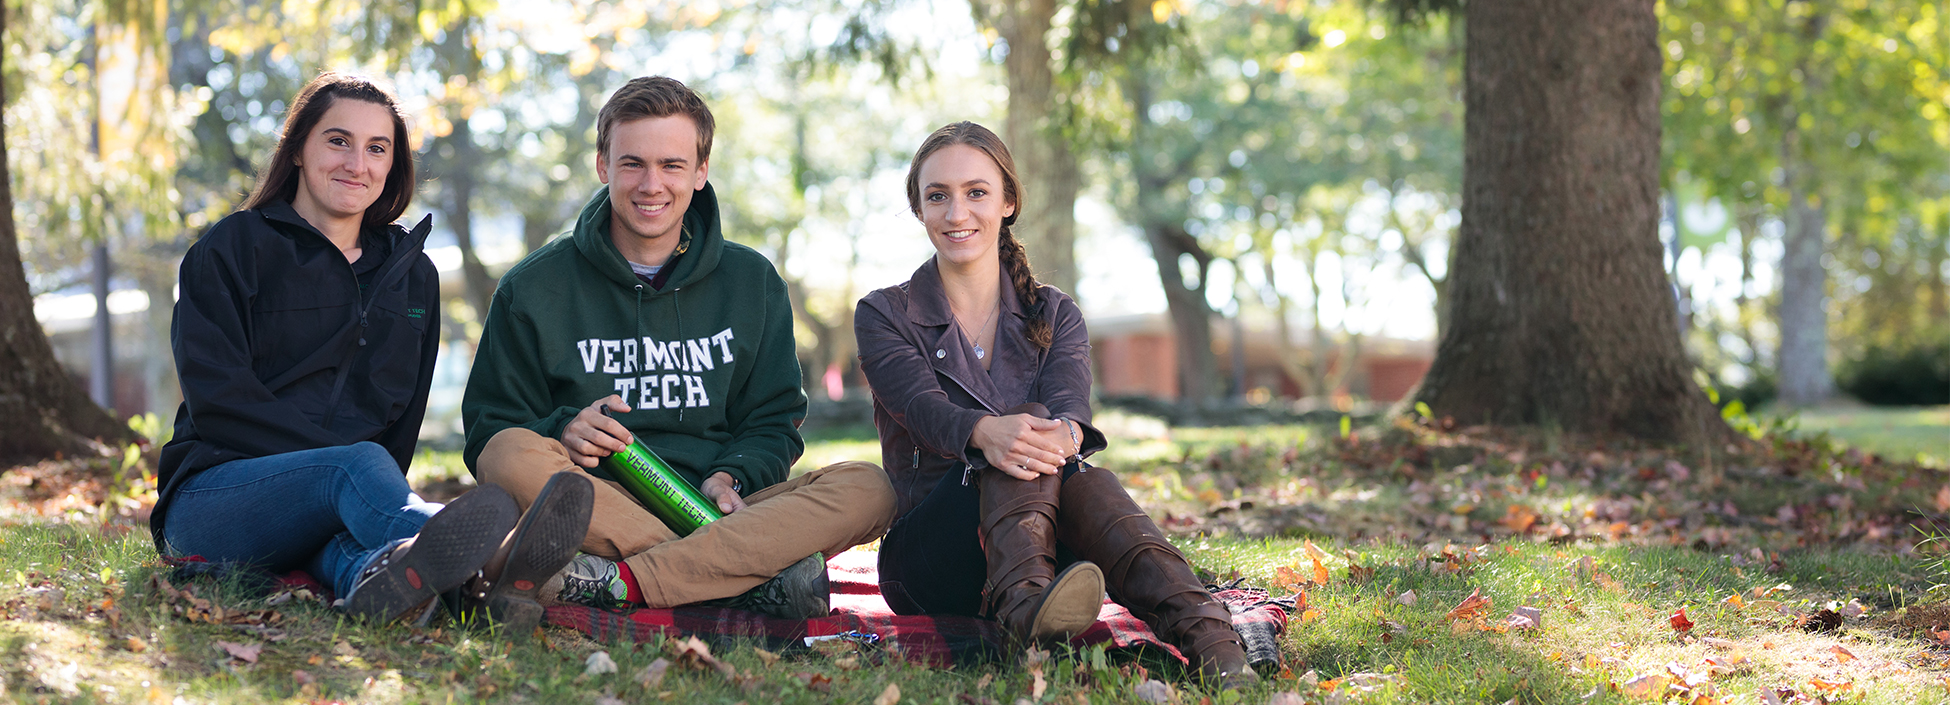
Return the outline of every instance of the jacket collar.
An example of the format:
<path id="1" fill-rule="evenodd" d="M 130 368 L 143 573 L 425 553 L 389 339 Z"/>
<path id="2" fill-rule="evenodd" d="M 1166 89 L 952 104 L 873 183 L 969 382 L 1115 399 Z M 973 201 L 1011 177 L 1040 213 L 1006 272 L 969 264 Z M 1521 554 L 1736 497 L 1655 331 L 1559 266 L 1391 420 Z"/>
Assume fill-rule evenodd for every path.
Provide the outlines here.
<path id="1" fill-rule="evenodd" d="M 990 368 L 985 371 L 969 347 L 948 303 L 936 260 L 930 257 L 911 277 L 908 287 L 908 317 L 915 325 L 928 327 L 918 335 L 926 348 L 921 351 L 937 371 L 953 380 L 994 414 L 1027 400 L 1046 351 L 1040 349 L 1026 339 L 1027 315 L 1014 293 L 1013 285 L 1006 273 L 1001 273 L 1000 306 Z"/>
<path id="2" fill-rule="evenodd" d="M 908 308 L 909 320 L 919 325 L 930 326 L 947 325 L 955 320 L 946 295 L 937 260 L 930 256 L 910 277 L 909 292 L 911 302 Z M 1004 270 L 1000 275 L 1001 309 L 997 316 L 1009 315 L 1020 321 L 1025 318 L 1025 313 L 1014 293 L 1013 283 Z"/>

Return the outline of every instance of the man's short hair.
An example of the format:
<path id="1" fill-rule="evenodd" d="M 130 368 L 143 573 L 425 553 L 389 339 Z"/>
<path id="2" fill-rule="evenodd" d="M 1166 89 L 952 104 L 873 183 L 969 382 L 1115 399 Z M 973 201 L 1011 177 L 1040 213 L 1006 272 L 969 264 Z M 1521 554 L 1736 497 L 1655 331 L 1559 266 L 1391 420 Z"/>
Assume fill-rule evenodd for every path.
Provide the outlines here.
<path id="1" fill-rule="evenodd" d="M 698 158 L 700 163 L 708 161 L 713 139 L 715 122 L 711 112 L 699 96 L 678 80 L 661 76 L 634 78 L 612 94 L 600 111 L 598 122 L 598 154 L 607 157 L 613 126 L 619 123 L 641 119 L 683 115 L 691 118 L 698 131 Z"/>

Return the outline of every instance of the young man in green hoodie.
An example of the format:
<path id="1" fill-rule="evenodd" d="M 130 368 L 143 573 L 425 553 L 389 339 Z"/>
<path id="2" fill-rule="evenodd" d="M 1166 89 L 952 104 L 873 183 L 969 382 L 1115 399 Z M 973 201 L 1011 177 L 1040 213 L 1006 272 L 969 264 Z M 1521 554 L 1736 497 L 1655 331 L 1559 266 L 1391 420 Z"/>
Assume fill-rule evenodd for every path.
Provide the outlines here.
<path id="1" fill-rule="evenodd" d="M 502 277 L 487 316 L 462 405 L 467 441 L 464 459 L 479 481 L 505 487 L 525 508 L 553 472 L 580 469 L 601 479 L 582 555 L 542 588 L 542 599 L 604 607 L 632 604 L 667 607 L 713 600 L 786 618 L 814 618 L 827 613 L 826 567 L 814 554 L 832 555 L 883 535 L 895 506 L 886 474 L 869 462 L 838 463 L 788 480 L 788 470 L 805 448 L 796 428 L 806 412 L 785 285 L 764 255 L 722 238 L 717 200 L 707 177 L 715 119 L 699 97 L 676 79 L 649 77 L 631 80 L 599 112 L 597 174 L 604 185 L 586 204 L 570 237 L 558 239 L 528 256 Z M 634 439 L 654 450 L 727 515 L 680 539 L 600 469 L 599 459 L 622 450 Z"/>

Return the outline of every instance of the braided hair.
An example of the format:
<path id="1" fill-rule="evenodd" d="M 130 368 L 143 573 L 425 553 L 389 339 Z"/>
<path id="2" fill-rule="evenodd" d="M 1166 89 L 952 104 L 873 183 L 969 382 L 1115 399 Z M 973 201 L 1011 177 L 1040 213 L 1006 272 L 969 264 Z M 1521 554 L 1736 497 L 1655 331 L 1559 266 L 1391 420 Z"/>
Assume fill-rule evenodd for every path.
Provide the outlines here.
<path id="1" fill-rule="evenodd" d="M 1012 226 L 1021 210 L 1021 189 L 1010 152 L 1000 138 L 987 128 L 972 122 L 964 121 L 947 125 L 933 132 L 915 153 L 907 178 L 907 194 L 911 210 L 918 218 L 922 212 L 920 170 L 923 163 L 936 152 L 953 145 L 965 145 L 981 151 L 994 161 L 1002 175 L 1004 200 L 1017 210 L 1002 220 L 998 241 L 998 256 L 1002 267 L 1009 277 L 1020 306 L 1029 314 L 1030 322 L 1024 336 L 1039 348 L 1046 349 L 1053 343 L 1053 326 L 1043 314 L 1044 302 L 1040 293 L 1040 284 L 1035 280 L 1025 248 L 1012 232 Z"/>

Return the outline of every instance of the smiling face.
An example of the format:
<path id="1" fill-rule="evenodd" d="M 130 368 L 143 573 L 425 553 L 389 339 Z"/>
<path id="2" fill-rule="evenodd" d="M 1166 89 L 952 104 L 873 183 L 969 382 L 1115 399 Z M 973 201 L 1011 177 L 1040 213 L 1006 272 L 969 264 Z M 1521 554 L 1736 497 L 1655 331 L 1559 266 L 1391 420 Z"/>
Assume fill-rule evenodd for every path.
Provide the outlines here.
<path id="1" fill-rule="evenodd" d="M 391 112 L 384 106 L 356 99 L 338 99 L 321 117 L 308 136 L 294 164 L 299 169 L 299 183 L 292 201 L 293 209 L 322 231 L 330 223 L 349 219 L 356 222 L 381 195 L 394 160 L 393 150 L 401 147 L 393 143 L 394 125 Z"/>
<path id="2" fill-rule="evenodd" d="M 646 265 L 661 265 L 671 256 L 680 238 L 682 220 L 695 192 L 705 187 L 709 165 L 698 157 L 699 132 L 690 117 L 678 115 L 624 121 L 613 126 L 607 153 L 598 156 L 598 175 L 608 187 L 611 208 L 610 237 L 621 253 L 630 261 Z"/>
<path id="3" fill-rule="evenodd" d="M 1002 171 L 988 155 L 972 146 L 955 144 L 943 148 L 928 156 L 919 169 L 920 199 L 919 215 L 942 266 L 965 266 L 997 257 L 997 244 L 1003 220 L 1015 213 L 1017 205 L 1007 200 Z"/>

